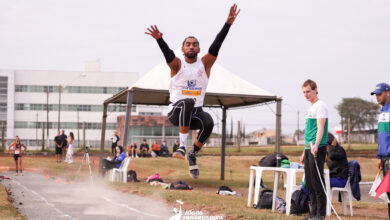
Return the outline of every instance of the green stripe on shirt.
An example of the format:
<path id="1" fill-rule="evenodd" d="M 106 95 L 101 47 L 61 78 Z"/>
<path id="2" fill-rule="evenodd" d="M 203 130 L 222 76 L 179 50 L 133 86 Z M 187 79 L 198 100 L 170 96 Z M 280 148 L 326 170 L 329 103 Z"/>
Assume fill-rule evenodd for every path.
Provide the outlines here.
<path id="1" fill-rule="evenodd" d="M 317 126 L 317 119 L 315 118 L 308 118 L 306 122 L 305 133 L 305 149 L 310 149 L 310 142 L 314 143 L 312 144 L 314 145 L 315 143 L 318 129 Z M 327 117 L 325 123 L 324 128 L 324 132 L 319 147 L 323 147 L 326 146 L 327 142 L 328 130 L 328 119 Z"/>
<path id="2" fill-rule="evenodd" d="M 390 132 L 390 122 L 379 122 L 378 125 L 378 132 Z"/>

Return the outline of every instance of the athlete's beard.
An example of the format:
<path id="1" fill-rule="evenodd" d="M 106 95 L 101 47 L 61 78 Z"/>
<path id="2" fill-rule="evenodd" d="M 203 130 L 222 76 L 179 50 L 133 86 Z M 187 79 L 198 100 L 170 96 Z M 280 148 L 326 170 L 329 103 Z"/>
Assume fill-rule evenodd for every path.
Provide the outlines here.
<path id="1" fill-rule="evenodd" d="M 192 53 L 184 53 L 185 57 L 190 58 L 188 59 L 192 59 L 196 58 L 198 53 L 194 52 Z"/>

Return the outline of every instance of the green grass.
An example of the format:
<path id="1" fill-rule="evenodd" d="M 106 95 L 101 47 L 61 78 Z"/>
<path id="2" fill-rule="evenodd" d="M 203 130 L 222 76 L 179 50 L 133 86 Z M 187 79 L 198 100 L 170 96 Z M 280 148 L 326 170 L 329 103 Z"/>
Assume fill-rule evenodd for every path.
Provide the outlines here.
<path id="1" fill-rule="evenodd" d="M 273 145 L 268 145 L 266 146 L 241 146 L 239 152 L 237 146 L 226 146 L 226 150 L 225 148 L 226 153 L 231 153 L 235 155 L 253 153 L 265 153 L 267 154 L 271 152 L 275 152 L 275 146 Z M 377 150 L 377 144 L 351 144 L 351 151 L 366 151 Z M 303 145 L 299 146 L 293 145 L 283 145 L 279 148 L 281 152 L 302 152 L 304 148 L 304 146 Z M 201 154 L 220 154 L 221 152 L 221 148 L 219 147 L 204 147 L 201 152 Z M 341 145 L 347 150 L 348 150 L 348 145 L 346 144 Z"/>
<path id="2" fill-rule="evenodd" d="M 241 146 L 239 152 L 237 146 L 227 145 L 225 149 L 226 154 L 239 155 L 250 155 L 256 153 L 267 154 L 271 152 L 275 152 L 275 145 L 259 146 Z M 377 144 L 351 144 L 351 148 L 352 149 L 348 150 L 348 144 L 341 145 L 348 151 L 368 151 L 377 150 Z M 299 146 L 293 145 L 281 145 L 280 149 L 282 153 L 292 152 L 300 152 L 304 149 L 303 145 Z M 221 147 L 204 147 L 200 153 L 200 155 L 221 155 Z M 95 154 L 100 153 L 100 148 L 90 148 L 89 150 L 90 154 Z M 84 148 L 75 148 L 75 153 L 83 153 L 85 152 Z M 46 148 L 43 152 L 54 153 L 54 148 Z M 105 148 L 103 153 L 111 153 L 111 148 Z M 41 150 L 29 150 L 27 152 L 36 153 L 42 152 Z M 172 153 L 172 147 L 169 147 L 170 153 Z"/>
<path id="3" fill-rule="evenodd" d="M 114 183 L 109 185 L 121 191 L 150 197 L 167 202 L 173 206 L 177 205 L 176 200 L 184 201 L 183 209 L 204 211 L 213 215 L 223 215 L 228 219 L 299 219 L 303 217 L 288 217 L 277 213 L 273 213 L 268 210 L 260 210 L 246 207 L 247 200 L 249 173 L 249 166 L 257 164 L 264 155 L 274 151 L 274 146 L 267 146 L 263 147 L 242 147 L 241 152 L 236 154 L 236 148 L 228 147 L 225 161 L 225 180 L 220 180 L 220 148 L 204 148 L 198 159 L 198 163 L 200 170 L 200 178 L 196 180 L 191 178 L 188 174 L 188 166 L 185 161 L 171 158 L 140 158 L 131 160 L 129 168 L 136 171 L 141 183 Z M 23 161 L 25 168 L 36 168 L 39 172 L 62 178 L 69 181 L 88 180 L 89 174 L 86 166 L 82 167 L 80 175 L 76 175 L 83 154 L 79 153 L 75 158 L 75 164 L 56 164 L 54 156 L 24 156 Z M 365 203 L 354 201 L 354 207 L 355 215 L 352 219 L 376 219 L 375 215 L 381 215 L 386 216 L 387 207 L 382 204 Z M 349 155 L 349 160 L 358 160 L 361 166 L 362 181 L 373 181 L 377 173 L 376 164 L 376 153 L 368 152 L 369 155 L 359 156 Z M 164 181 L 174 183 L 179 180 L 183 180 L 194 187 L 194 191 L 165 190 L 157 186 L 152 186 L 144 183 L 146 178 L 155 173 L 159 173 Z M 288 156 L 291 162 L 298 162 L 300 152 L 303 150 L 303 146 L 281 146 L 282 152 Z M 240 197 L 220 196 L 215 193 L 222 184 L 227 186 L 244 195 Z M 371 151 L 376 150 L 376 145 L 352 145 L 352 151 Z M 272 188 L 274 176 L 272 172 L 264 172 L 263 177 L 264 183 L 268 188 Z M 94 174 L 97 174 L 99 161 L 98 154 L 94 153 L 91 157 L 91 162 Z M 14 166 L 12 158 L 9 156 L 0 158 L 0 166 Z M 297 183 L 301 182 L 302 174 L 298 174 Z M 278 192 L 279 196 L 284 196 L 281 187 Z M 336 202 L 336 209 L 341 210 L 340 205 Z"/>
<path id="4" fill-rule="evenodd" d="M 16 208 L 12 206 L 12 204 L 8 201 L 8 197 L 7 193 L 5 189 L 1 184 L 0 187 L 0 219 L 8 219 L 23 220 L 26 218 L 20 214 Z"/>

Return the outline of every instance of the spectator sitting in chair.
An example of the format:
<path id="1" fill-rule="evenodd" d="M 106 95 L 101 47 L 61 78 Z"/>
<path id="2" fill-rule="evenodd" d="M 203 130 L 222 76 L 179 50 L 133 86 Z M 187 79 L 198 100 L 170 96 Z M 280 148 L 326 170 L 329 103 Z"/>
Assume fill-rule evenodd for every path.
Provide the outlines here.
<path id="1" fill-rule="evenodd" d="M 136 157 L 134 158 L 138 158 L 137 149 L 137 143 L 135 140 L 132 145 L 130 147 L 130 151 L 129 155 L 133 158 Z"/>
<path id="2" fill-rule="evenodd" d="M 166 143 L 166 141 L 163 141 L 161 145 L 160 146 L 160 155 L 163 156 L 169 156 L 169 151 L 168 147 Z"/>
<path id="3" fill-rule="evenodd" d="M 126 157 L 126 155 L 122 148 L 120 146 L 116 146 L 115 149 L 115 154 L 116 154 L 113 160 L 105 159 L 103 160 L 102 164 L 102 168 L 101 173 L 104 178 L 106 171 L 110 170 L 114 168 L 120 168 L 122 162 Z"/>
<path id="4" fill-rule="evenodd" d="M 146 143 L 146 139 L 144 139 L 142 144 L 140 146 L 140 154 L 142 157 L 146 157 L 148 153 L 149 149 L 149 145 Z"/>
<path id="5" fill-rule="evenodd" d="M 158 142 L 154 141 L 152 145 L 152 154 L 151 152 L 152 157 L 155 157 L 160 156 L 160 152 L 161 148 L 160 150 L 160 145 L 156 143 Z"/>
<path id="6" fill-rule="evenodd" d="M 326 145 L 327 153 L 326 162 L 329 169 L 330 179 L 330 186 L 333 187 L 337 187 L 344 188 L 348 179 L 348 169 L 349 171 L 347 156 L 345 151 L 343 147 L 339 145 L 336 138 L 330 133 L 328 133 L 327 146 Z"/>
<path id="7" fill-rule="evenodd" d="M 179 147 L 180 146 L 178 140 L 175 140 L 175 142 L 173 146 L 173 151 L 171 152 L 175 152 Z"/>

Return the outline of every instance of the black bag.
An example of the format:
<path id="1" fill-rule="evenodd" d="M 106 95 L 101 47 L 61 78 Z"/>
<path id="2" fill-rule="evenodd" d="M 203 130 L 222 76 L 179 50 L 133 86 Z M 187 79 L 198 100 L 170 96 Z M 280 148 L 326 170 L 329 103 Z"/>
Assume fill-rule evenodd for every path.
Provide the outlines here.
<path id="1" fill-rule="evenodd" d="M 220 186 L 217 192 L 218 195 L 220 191 L 227 191 L 232 192 L 232 191 L 229 187 L 225 186 Z"/>
<path id="2" fill-rule="evenodd" d="M 137 175 L 135 171 L 133 170 L 129 170 L 127 173 L 127 182 L 139 182 L 138 178 L 137 180 Z"/>
<path id="3" fill-rule="evenodd" d="M 276 167 L 277 163 L 276 165 L 276 158 L 277 154 L 275 151 L 275 153 L 268 155 L 262 158 L 259 162 L 259 166 L 268 167 Z M 284 154 L 279 153 L 280 157 L 281 155 L 281 160 L 285 159 L 289 160 L 288 159 Z"/>
<path id="4" fill-rule="evenodd" d="M 260 192 L 260 197 L 258 205 L 257 204 L 256 208 L 261 209 L 271 209 L 272 207 L 272 198 L 273 194 L 272 190 L 266 189 L 265 189 Z"/>
<path id="5" fill-rule="evenodd" d="M 282 198 L 278 197 L 276 197 L 275 206 L 278 209 L 279 213 L 286 213 L 286 203 Z"/>
<path id="6" fill-rule="evenodd" d="M 177 181 L 177 182 L 173 189 L 186 190 L 192 190 L 193 188 L 187 184 L 185 184 L 187 183 L 181 180 Z"/>
<path id="7" fill-rule="evenodd" d="M 293 214 L 300 215 L 300 214 L 309 212 L 309 196 L 306 192 L 301 189 L 300 190 L 296 190 L 292 195 L 291 202 L 291 208 L 290 213 Z"/>

